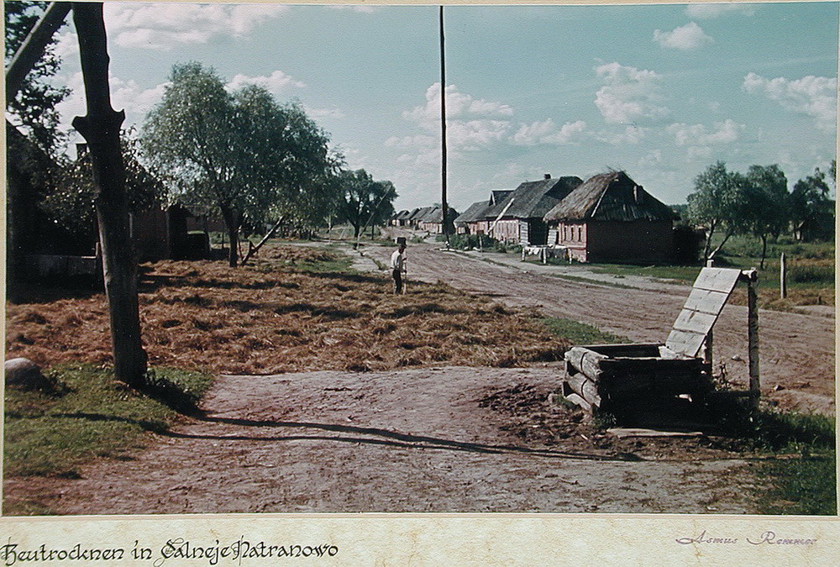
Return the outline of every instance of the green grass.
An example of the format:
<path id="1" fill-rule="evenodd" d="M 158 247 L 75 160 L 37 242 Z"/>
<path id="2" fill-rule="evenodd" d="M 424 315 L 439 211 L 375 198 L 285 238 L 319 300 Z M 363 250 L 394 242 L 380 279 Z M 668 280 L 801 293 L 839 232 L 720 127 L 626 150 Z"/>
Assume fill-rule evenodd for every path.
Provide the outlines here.
<path id="1" fill-rule="evenodd" d="M 833 451 L 828 454 L 815 456 L 811 455 L 800 455 L 794 458 L 776 461 L 763 465 L 759 474 L 771 480 L 771 490 L 762 492 L 759 502 L 762 513 L 778 515 L 784 514 L 799 515 L 833 515 L 837 514 L 836 501 L 836 456 Z"/>
<path id="2" fill-rule="evenodd" d="M 615 275 L 620 276 L 640 276 L 657 279 L 666 280 L 671 280 L 688 283 L 693 283 L 700 271 L 700 266 L 644 265 L 618 264 L 592 264 L 586 266 L 595 272 Z"/>
<path id="3" fill-rule="evenodd" d="M 308 273 L 352 273 L 353 258 L 349 256 L 341 256 L 331 260 L 327 260 L 307 261 L 295 263 L 293 267 L 296 270 Z"/>
<path id="4" fill-rule="evenodd" d="M 75 477 L 79 475 L 79 466 L 97 457 L 130 458 L 131 452 L 144 446 L 146 432 L 164 432 L 179 413 L 170 406 L 182 408 L 196 402 L 212 383 L 212 378 L 201 374 L 169 369 L 158 369 L 153 373 L 155 386 L 149 390 L 157 394 L 170 393 L 166 404 L 114 380 L 112 371 L 91 366 L 61 366 L 48 373 L 59 385 L 56 392 L 48 393 L 7 388 L 5 398 L 5 425 L 4 468 L 6 476 L 52 476 Z"/>
<path id="5" fill-rule="evenodd" d="M 575 321 L 570 319 L 560 318 L 544 318 L 539 320 L 552 332 L 559 336 L 567 339 L 576 345 L 593 344 L 625 343 L 630 342 L 626 338 L 617 336 L 607 332 L 604 332 L 593 326 Z"/>
<path id="6" fill-rule="evenodd" d="M 836 424 L 833 418 L 815 414 L 785 413 L 770 409 L 750 410 L 742 400 L 718 404 L 719 422 L 729 437 L 741 439 L 751 448 L 761 454 L 774 457 L 762 462 L 755 473 L 760 482 L 755 494 L 758 507 L 762 514 L 831 515 L 837 514 L 836 499 L 836 451 L 835 446 Z"/>

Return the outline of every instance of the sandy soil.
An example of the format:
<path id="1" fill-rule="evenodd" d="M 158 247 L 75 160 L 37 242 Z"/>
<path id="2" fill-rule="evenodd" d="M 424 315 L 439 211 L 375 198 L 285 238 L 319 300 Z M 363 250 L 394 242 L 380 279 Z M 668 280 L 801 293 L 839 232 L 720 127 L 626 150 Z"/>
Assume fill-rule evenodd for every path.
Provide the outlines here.
<path id="1" fill-rule="evenodd" d="M 151 448 L 129 461 L 99 461 L 84 468 L 80 479 L 6 479 L 7 499 L 36 497 L 58 514 L 210 513 L 257 512 L 505 512 L 754 513 L 750 495 L 756 481 L 751 471 L 756 462 L 731 440 L 705 436 L 681 439 L 617 438 L 585 424 L 581 411 L 547 403 L 548 394 L 557 388 L 560 368 L 556 363 L 534 368 L 433 367 L 370 372 L 326 371 L 259 376 L 222 376 L 204 401 L 205 416 L 185 419 L 166 435 L 154 437 Z M 545 314 L 576 319 L 637 341 L 663 341 L 687 294 L 688 287 L 667 285 L 650 289 L 625 289 L 563 280 L 529 267 L 494 263 L 436 250 L 430 245 L 412 245 L 410 250 L 409 293 L 412 279 L 449 282 L 461 289 L 512 305 L 537 308 Z M 785 407 L 829 413 L 834 411 L 834 319 L 825 316 L 762 312 L 762 377 L 765 394 Z M 716 329 L 717 352 L 731 379 L 742 382 L 746 374 L 746 309 L 729 305 Z M 391 249 L 366 246 L 364 263 L 376 270 L 372 257 L 384 263 Z"/>
<path id="2" fill-rule="evenodd" d="M 591 284 L 554 277 L 566 273 L 581 276 L 577 267 L 544 266 L 521 262 L 517 255 L 505 254 L 468 255 L 438 250 L 441 245 L 419 244 L 410 247 L 409 277 L 425 281 L 443 281 L 470 293 L 489 296 L 495 300 L 511 306 L 536 308 L 546 315 L 568 318 L 590 324 L 636 342 L 664 342 L 670 329 L 690 291 L 689 286 L 650 282 L 635 282 L 626 278 L 615 281 L 625 287 L 602 285 L 593 280 Z M 835 319 L 832 312 L 794 313 L 760 310 L 760 369 L 762 393 L 782 408 L 831 415 L 835 415 Z M 728 380 L 745 387 L 748 382 L 747 307 L 727 305 L 714 329 L 715 371 L 724 365 Z M 368 246 L 365 255 L 383 261 L 389 253 L 388 249 Z"/>
<path id="3" fill-rule="evenodd" d="M 631 512 L 749 513 L 750 462 L 708 440 L 686 439 L 681 451 L 675 451 L 674 441 L 661 445 L 654 440 L 619 439 L 575 426 L 581 414 L 546 404 L 547 393 L 556 386 L 557 368 L 505 369 L 446 367 L 370 373 L 318 372 L 259 377 L 225 376 L 205 401 L 206 417 L 187 420 L 133 461 L 102 461 L 84 469 L 81 479 L 10 479 L 6 490 L 13 496 L 24 485 L 62 514 L 297 512 Z"/>

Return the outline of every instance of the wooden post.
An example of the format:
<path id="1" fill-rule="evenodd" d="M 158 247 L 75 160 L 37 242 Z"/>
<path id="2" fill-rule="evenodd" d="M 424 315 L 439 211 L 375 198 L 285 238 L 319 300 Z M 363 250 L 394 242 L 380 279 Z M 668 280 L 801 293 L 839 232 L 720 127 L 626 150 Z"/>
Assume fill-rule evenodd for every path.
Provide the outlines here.
<path id="1" fill-rule="evenodd" d="M 757 293 L 758 277 L 756 269 L 742 271 L 742 279 L 746 280 L 748 287 L 748 349 L 749 387 L 754 408 L 758 406 L 760 395 L 759 347 L 759 317 L 758 308 Z"/>
<path id="2" fill-rule="evenodd" d="M 784 252 L 782 252 L 780 260 L 780 297 L 784 300 L 787 296 L 787 283 L 786 279 L 787 275 L 786 268 L 786 257 Z"/>
<path id="3" fill-rule="evenodd" d="M 128 230 L 129 220 L 125 182 L 125 171 L 120 144 L 120 128 L 124 118 L 124 112 L 115 112 L 111 106 L 108 78 L 109 57 L 101 3 L 73 3 L 73 17 L 79 40 L 81 63 L 84 81 L 87 115 L 73 119 L 73 125 L 88 142 L 93 163 L 94 184 L 97 194 L 95 202 L 103 261 L 103 276 L 109 307 L 114 368 L 117 379 L 139 387 L 144 383 L 147 366 L 147 356 L 142 346 L 137 288 L 137 262 Z"/>
<path id="4" fill-rule="evenodd" d="M 443 232 L 445 239 L 447 249 L 450 249 L 450 239 L 447 220 L 449 216 L 448 210 L 447 193 L 447 143 L 446 120 L 446 99 L 445 46 L 444 23 L 444 5 L 439 6 L 440 51 L 441 89 L 441 181 L 442 203 L 442 214 Z"/>
<path id="5" fill-rule="evenodd" d="M 704 361 L 711 369 L 713 365 L 713 347 L 714 343 L 713 332 L 713 327 L 708 330 L 704 344 L 703 355 Z M 714 261 L 713 256 L 707 259 L 706 267 L 714 267 Z"/>

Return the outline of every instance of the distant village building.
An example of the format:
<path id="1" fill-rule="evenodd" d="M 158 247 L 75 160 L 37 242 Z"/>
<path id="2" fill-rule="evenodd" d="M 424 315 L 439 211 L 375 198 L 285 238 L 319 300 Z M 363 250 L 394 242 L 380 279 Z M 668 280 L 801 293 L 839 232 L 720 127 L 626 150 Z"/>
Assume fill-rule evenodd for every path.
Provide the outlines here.
<path id="1" fill-rule="evenodd" d="M 673 210 L 652 196 L 622 171 L 597 174 L 568 194 L 562 201 L 545 214 L 544 219 L 551 229 L 549 243 L 565 247 L 570 258 L 582 262 L 670 262 L 674 256 L 674 245 L 673 224 L 677 216 Z"/>
<path id="2" fill-rule="evenodd" d="M 544 218 L 547 212 L 559 203 L 584 181 L 574 176 L 553 178 L 547 173 L 543 180 L 522 183 L 499 203 L 487 211 L 488 234 L 499 241 L 514 242 L 524 245 L 546 245 L 548 237 L 548 228 Z"/>
<path id="3" fill-rule="evenodd" d="M 475 202 L 463 213 L 454 219 L 456 230 L 459 234 L 487 234 L 491 221 L 488 219 L 489 211 L 495 207 L 510 194 L 513 190 L 493 190 L 488 200 Z"/>
<path id="4" fill-rule="evenodd" d="M 414 212 L 418 209 L 412 210 L 404 210 L 400 211 L 393 216 L 390 220 L 389 225 L 397 227 L 403 227 L 408 226 L 409 220 L 413 212 Z"/>

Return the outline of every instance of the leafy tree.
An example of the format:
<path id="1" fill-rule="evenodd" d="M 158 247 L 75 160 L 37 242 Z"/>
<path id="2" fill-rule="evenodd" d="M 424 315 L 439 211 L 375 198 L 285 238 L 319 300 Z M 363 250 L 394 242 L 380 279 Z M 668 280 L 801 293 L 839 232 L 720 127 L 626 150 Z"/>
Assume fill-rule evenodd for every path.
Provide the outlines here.
<path id="1" fill-rule="evenodd" d="M 749 168 L 746 177 L 748 182 L 747 193 L 746 221 L 749 232 L 762 240 L 762 252 L 760 268 L 763 269 L 766 256 L 768 236 L 776 238 L 785 230 L 789 223 L 789 210 L 788 205 L 790 196 L 788 192 L 786 175 L 776 164 L 768 166 L 762 166 L 754 165 Z"/>
<path id="2" fill-rule="evenodd" d="M 693 223 L 707 227 L 707 238 L 704 250 L 704 262 L 718 253 L 732 235 L 749 230 L 749 183 L 746 177 L 736 172 L 728 172 L 724 163 L 719 160 L 695 178 L 695 192 L 688 196 L 688 214 Z M 723 239 L 714 251 L 710 251 L 713 237 L 717 231 L 723 232 Z"/>
<path id="3" fill-rule="evenodd" d="M 55 189 L 38 204 L 50 219 L 73 235 L 87 241 L 95 241 L 97 237 L 97 218 L 94 204 L 97 192 L 93 179 L 93 165 L 89 152 L 83 152 L 76 160 L 65 165 L 58 174 Z M 147 210 L 162 203 L 165 198 L 165 188 L 162 182 L 141 163 L 139 141 L 133 132 L 124 132 L 120 140 L 126 172 L 126 189 L 129 212 L 136 213 Z"/>
<path id="4" fill-rule="evenodd" d="M 27 74 L 22 87 L 12 99 L 6 101 L 7 114 L 27 132 L 30 138 L 41 150 L 54 157 L 59 153 L 67 139 L 66 134 L 59 131 L 60 116 L 55 107 L 71 93 L 69 88 L 56 86 L 50 83 L 48 79 L 57 73 L 61 64 L 61 58 L 55 54 L 55 40 L 53 40 L 32 70 Z M 49 4 L 48 2 L 15 2 L 4 2 L 5 44 L 5 61 L 7 67 L 14 56 Z"/>
<path id="5" fill-rule="evenodd" d="M 383 224 L 394 214 L 393 201 L 397 195 L 395 188 L 390 181 L 376 181 L 363 169 L 353 171 L 342 171 L 339 175 L 340 182 L 343 190 L 343 197 L 340 206 L 341 217 L 352 225 L 354 229 L 354 237 L 358 238 L 366 227 Z"/>
<path id="6" fill-rule="evenodd" d="M 815 167 L 815 173 L 796 182 L 790 196 L 790 217 L 793 231 L 796 238 L 803 240 L 807 237 L 806 228 L 809 223 L 817 221 L 821 216 L 834 215 L 834 205 L 829 196 L 830 189 L 826 179 L 826 173 Z M 833 161 L 830 170 L 834 171 L 837 163 Z M 833 175 L 830 179 L 834 179 Z"/>
<path id="7" fill-rule="evenodd" d="M 256 225 L 266 220 L 286 203 L 305 203 L 306 189 L 330 168 L 327 145 L 329 137 L 309 119 L 298 105 L 279 106 L 266 89 L 251 84 L 230 95 L 215 71 L 195 62 L 173 66 L 171 81 L 160 104 L 150 112 L 142 131 L 143 145 L 157 171 L 168 171 L 167 183 L 174 198 L 188 206 L 219 211 L 224 220 L 230 241 L 229 263 L 233 267 L 238 264 L 239 231 L 245 222 Z"/>

